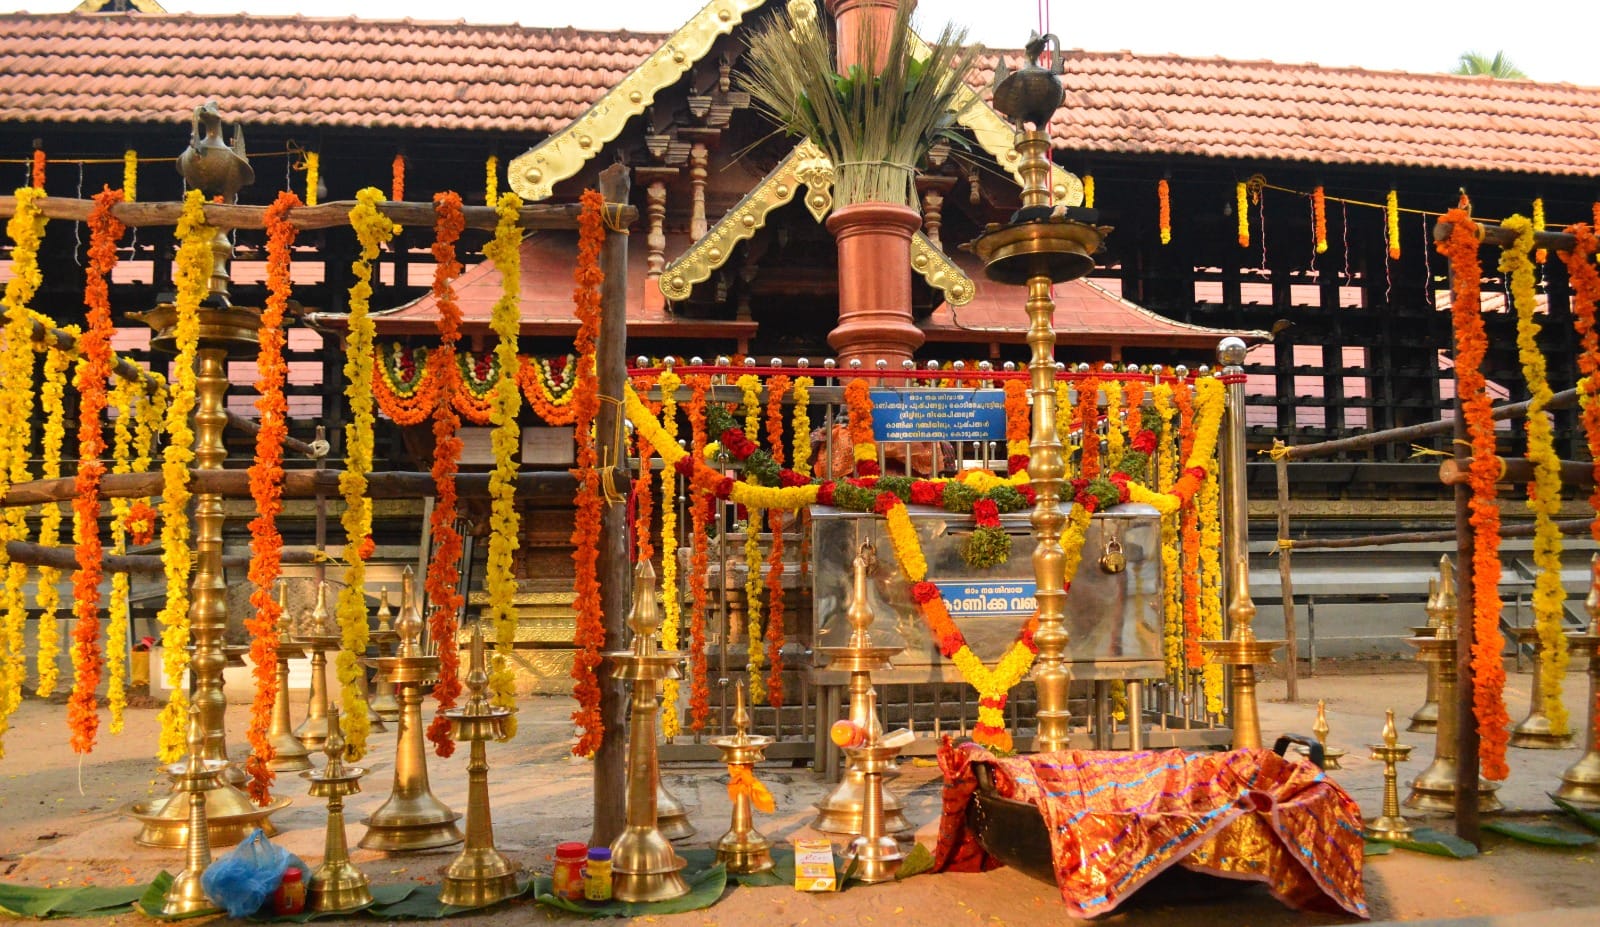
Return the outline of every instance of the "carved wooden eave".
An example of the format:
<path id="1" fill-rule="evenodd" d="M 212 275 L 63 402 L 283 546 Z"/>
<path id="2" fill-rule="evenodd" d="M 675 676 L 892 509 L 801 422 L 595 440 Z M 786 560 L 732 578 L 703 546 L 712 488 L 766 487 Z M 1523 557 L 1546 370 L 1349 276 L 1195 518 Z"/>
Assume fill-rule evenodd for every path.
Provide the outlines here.
<path id="1" fill-rule="evenodd" d="M 555 184 L 577 174 L 585 164 L 621 133 L 629 120 L 643 113 L 659 92 L 675 84 L 708 53 L 717 39 L 726 35 L 750 13 L 762 7 L 768 0 L 712 0 L 582 115 L 509 163 L 508 177 L 511 188 L 526 201 L 533 202 L 551 197 Z"/>

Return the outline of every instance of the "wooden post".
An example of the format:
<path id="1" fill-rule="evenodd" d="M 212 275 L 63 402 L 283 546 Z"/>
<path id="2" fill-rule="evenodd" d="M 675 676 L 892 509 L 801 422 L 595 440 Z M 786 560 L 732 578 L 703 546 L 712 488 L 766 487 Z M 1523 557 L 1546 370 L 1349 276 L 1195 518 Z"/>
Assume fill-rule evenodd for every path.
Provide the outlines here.
<path id="1" fill-rule="evenodd" d="M 618 437 L 621 433 L 621 406 L 626 376 L 626 325 L 628 230 L 611 219 L 628 203 L 630 182 L 626 167 L 615 164 L 600 172 L 599 187 L 606 203 L 607 231 L 598 261 L 605 278 L 601 287 L 601 329 L 595 353 L 600 403 L 595 425 L 601 465 L 623 466 L 626 452 Z M 627 699 L 608 659 L 596 671 L 601 693 L 600 710 L 605 736 L 594 758 L 593 787 L 593 828 L 590 846 L 608 846 L 625 829 Z M 601 516 L 597 576 L 601 591 L 606 652 L 625 649 L 625 626 L 631 603 L 630 555 L 624 504 L 606 504 Z"/>
<path id="2" fill-rule="evenodd" d="M 1472 667 L 1472 649 L 1475 638 L 1474 615 L 1474 556 L 1475 540 L 1470 518 L 1471 487 L 1458 483 L 1454 488 L 1456 511 L 1457 555 L 1456 569 L 1457 585 L 1457 733 L 1456 834 L 1481 848 L 1478 807 L 1479 759 L 1479 740 L 1474 706 L 1475 678 Z M 1455 407 L 1455 457 L 1466 467 L 1471 459 L 1462 404 L 1458 391 Z"/>
<path id="3" fill-rule="evenodd" d="M 1298 653 L 1296 619 L 1291 568 L 1291 549 L 1285 542 L 1290 540 L 1289 519 L 1289 499 L 1287 458 L 1280 456 L 1275 461 L 1278 509 L 1278 563 L 1285 628 L 1286 648 L 1286 699 L 1291 705 L 1298 701 Z"/>

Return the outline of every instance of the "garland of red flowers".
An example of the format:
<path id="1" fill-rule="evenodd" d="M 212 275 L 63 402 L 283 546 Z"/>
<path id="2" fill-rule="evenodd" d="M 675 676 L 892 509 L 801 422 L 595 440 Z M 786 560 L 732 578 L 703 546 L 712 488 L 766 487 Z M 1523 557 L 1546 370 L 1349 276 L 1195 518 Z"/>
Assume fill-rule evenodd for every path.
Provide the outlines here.
<path id="1" fill-rule="evenodd" d="M 398 153 L 393 158 L 391 169 L 391 195 L 390 199 L 396 202 L 404 201 L 406 163 L 404 154 Z"/>
<path id="2" fill-rule="evenodd" d="M 775 509 L 768 512 L 769 528 L 772 538 L 767 560 L 768 617 L 766 631 L 766 654 L 768 666 L 767 689 L 767 703 L 776 708 L 782 707 L 784 694 L 781 651 L 785 641 L 783 576 L 784 568 L 784 520 L 782 511 Z M 766 432 L 771 456 L 781 468 L 785 463 L 783 398 L 790 388 L 790 377 L 776 373 L 767 380 Z"/>
<path id="3" fill-rule="evenodd" d="M 75 623 L 71 653 L 75 679 L 67 708 L 72 750 L 79 753 L 92 752 L 99 724 L 96 694 L 102 670 L 99 608 L 103 550 L 99 534 L 100 484 L 107 467 L 101 457 L 106 448 L 101 422 L 107 405 L 112 353 L 110 342 L 114 330 L 110 310 L 108 279 L 118 260 L 117 245 L 126 228 L 113 214 L 113 207 L 123 199 L 122 192 L 105 189 L 96 196 L 88 224 L 91 232 L 86 273 L 85 299 L 87 330 L 78 343 L 83 361 L 76 373 L 76 387 L 80 394 L 79 459 L 73 503 L 76 570 L 73 575 Z"/>
<path id="4" fill-rule="evenodd" d="M 697 733 L 704 731 L 709 716 L 710 700 L 706 646 L 706 620 L 709 604 L 709 530 L 717 500 L 692 484 L 690 488 L 691 544 L 691 571 L 690 578 L 691 614 L 690 629 L 691 651 L 690 728 Z M 706 398 L 710 383 L 708 375 L 696 374 L 684 379 L 691 391 L 686 409 L 691 426 L 690 458 L 703 461 L 708 438 L 706 428 Z"/>
<path id="5" fill-rule="evenodd" d="M 605 637 L 596 569 L 602 508 L 599 490 L 598 454 L 592 431 L 599 404 L 595 354 L 600 324 L 600 286 L 605 278 L 599 266 L 600 247 L 604 239 L 603 198 L 596 190 L 585 190 L 581 198 L 579 247 L 574 290 L 575 314 L 580 324 L 574 343 L 579 365 L 574 425 L 577 442 L 576 468 L 579 484 L 572 541 L 575 570 L 576 652 L 573 665 L 574 697 L 579 704 L 572 717 L 581 732 L 573 753 L 591 757 L 599 747 L 605 734 L 600 709 L 600 690 L 596 674 Z"/>
<path id="6" fill-rule="evenodd" d="M 1500 517 L 1494 490 L 1501 471 L 1496 454 L 1495 427 L 1482 364 L 1487 350 L 1487 339 L 1480 309 L 1479 228 L 1465 208 L 1456 207 L 1440 219 L 1452 228 L 1449 238 L 1438 244 L 1438 250 L 1449 259 L 1454 293 L 1452 316 L 1455 336 L 1457 391 L 1472 451 L 1469 482 L 1473 492 L 1470 505 L 1475 547 L 1471 570 L 1474 611 L 1474 636 L 1471 660 L 1474 710 L 1480 741 L 1480 760 L 1484 777 L 1503 781 L 1509 774 L 1505 756 L 1509 720 L 1504 701 L 1503 639 L 1499 627 L 1501 604 L 1498 588 L 1502 568 L 1499 561 Z"/>
<path id="7" fill-rule="evenodd" d="M 431 384 L 428 397 L 435 445 L 431 469 L 437 498 L 429 522 L 434 545 L 425 580 L 430 640 L 445 642 L 457 640 L 457 618 L 463 601 L 459 589 L 459 564 L 464 541 L 456 527 L 457 513 L 456 477 L 462 448 L 459 418 L 449 399 L 459 385 L 459 371 L 453 355 L 460 336 L 461 315 L 453 284 L 462 271 L 455 247 L 465 226 L 461 196 L 453 191 L 435 193 L 435 240 L 430 249 L 436 265 L 431 290 L 438 308 L 437 327 L 440 343 L 428 353 L 427 370 Z M 462 690 L 458 647 L 439 646 L 439 673 L 432 690 L 436 713 L 425 734 L 439 757 L 450 757 L 454 749 L 451 726 L 444 712 L 454 706 Z"/>
<path id="8" fill-rule="evenodd" d="M 1581 376 L 1582 424 L 1591 457 L 1595 482 L 1589 500 L 1596 514 L 1591 524 L 1591 536 L 1600 542 L 1600 400 L 1600 377 L 1600 332 L 1596 328 L 1596 305 L 1600 298 L 1600 273 L 1596 269 L 1594 258 L 1598 244 L 1595 229 L 1587 225 L 1579 224 L 1567 227 L 1566 232 L 1574 236 L 1576 244 L 1572 250 L 1557 252 L 1567 269 L 1573 294 L 1571 304 L 1575 330 L 1580 340 L 1578 363 Z"/>
<path id="9" fill-rule="evenodd" d="M 251 596 L 252 613 L 244 622 L 250 637 L 255 689 L 247 735 L 252 751 L 246 762 L 251 799 L 264 807 L 270 803 L 275 773 L 270 764 L 276 753 L 268 732 L 277 691 L 276 665 L 282 607 L 272 592 L 281 574 L 282 539 L 275 520 L 282 511 L 283 446 L 287 433 L 287 405 L 284 393 L 287 372 L 283 323 L 291 288 L 290 266 L 297 230 L 288 220 L 288 211 L 302 205 L 298 195 L 282 191 L 263 216 L 267 238 L 267 297 L 260 321 L 257 388 L 260 395 L 255 404 L 261 419 L 248 479 L 257 514 L 250 523 L 251 555 L 248 576 L 254 587 Z"/>

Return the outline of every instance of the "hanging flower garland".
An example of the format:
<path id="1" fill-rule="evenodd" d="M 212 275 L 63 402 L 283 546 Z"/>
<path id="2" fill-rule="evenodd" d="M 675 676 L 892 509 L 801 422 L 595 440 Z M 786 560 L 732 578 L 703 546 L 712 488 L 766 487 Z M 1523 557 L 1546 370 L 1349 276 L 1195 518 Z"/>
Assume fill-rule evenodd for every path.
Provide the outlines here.
<path id="1" fill-rule="evenodd" d="M 37 258 L 46 222 L 37 201 L 42 191 L 25 187 L 17 189 L 15 211 L 6 226 L 11 242 L 11 275 L 4 290 L 5 324 L 0 369 L 0 494 L 28 478 L 28 449 L 33 411 L 33 353 L 29 304 L 43 281 Z M 4 531 L 0 533 L 0 564 L 6 568 L 3 602 L 4 612 L 0 622 L 0 668 L 0 757 L 4 756 L 3 739 L 12 713 L 20 705 L 25 674 L 23 635 L 27 613 L 24 591 L 28 567 L 9 560 L 3 542 L 26 539 L 25 507 L 8 508 L 4 515 Z"/>
<path id="2" fill-rule="evenodd" d="M 576 366 L 575 358 L 570 354 L 554 358 L 525 358 L 521 360 L 518 372 L 518 379 L 524 395 L 537 415 L 548 424 L 555 426 L 571 424 L 575 410 L 572 403 Z"/>
<path id="3" fill-rule="evenodd" d="M 1545 206 L 1542 197 L 1535 197 L 1532 202 L 1532 232 L 1541 233 L 1546 230 Z M 1538 248 L 1534 253 L 1534 260 L 1541 265 L 1547 262 L 1547 250 Z"/>
<path id="4" fill-rule="evenodd" d="M 661 547 L 662 559 L 661 580 L 663 615 L 660 631 L 662 649 L 669 651 L 679 650 L 681 623 L 681 600 L 677 571 L 677 512 L 676 503 L 677 473 L 673 468 L 663 466 L 661 474 Z M 662 371 L 658 380 L 662 398 L 661 419 L 664 429 L 671 440 L 676 441 L 678 433 L 677 408 L 677 392 L 682 380 L 671 368 Z M 677 709 L 679 690 L 678 680 L 668 678 L 663 687 L 662 712 L 662 736 L 670 738 L 681 732 L 681 716 Z M 648 458 L 641 454 L 641 472 L 648 483 Z M 641 536 L 648 538 L 651 529 L 647 520 Z"/>
<path id="5" fill-rule="evenodd" d="M 1328 249 L 1326 214 L 1326 201 L 1324 187 L 1319 184 L 1314 189 L 1311 197 L 1313 218 L 1314 250 L 1316 254 L 1324 254 Z"/>
<path id="6" fill-rule="evenodd" d="M 1004 381 L 1004 409 L 1006 420 L 1007 473 L 1012 474 L 1026 471 L 1030 458 L 1028 383 L 1019 378 Z"/>
<path id="7" fill-rule="evenodd" d="M 1094 208 L 1096 189 L 1095 179 L 1093 175 L 1086 173 L 1083 178 L 1083 205 L 1087 208 Z"/>
<path id="8" fill-rule="evenodd" d="M 1158 201 L 1159 239 L 1163 246 L 1170 244 L 1172 236 L 1170 200 L 1170 190 L 1169 183 L 1165 178 L 1157 182 Z"/>
<path id="9" fill-rule="evenodd" d="M 66 416 L 65 391 L 68 369 L 74 357 L 51 343 L 46 347 L 43 382 L 40 391 L 40 406 L 46 412 L 42 433 L 42 453 L 40 475 L 41 479 L 59 479 L 61 474 L 62 454 L 66 436 Z M 62 570 L 42 565 L 38 572 L 36 603 L 39 609 L 37 653 L 38 695 L 43 698 L 53 694 L 59 681 L 60 634 L 57 615 L 60 605 L 59 583 Z M 60 545 L 60 531 L 63 515 L 60 505 L 52 503 L 41 507 L 39 526 L 39 543 L 52 548 Z M 63 329 L 74 336 L 80 333 L 78 326 L 70 325 Z"/>
<path id="10" fill-rule="evenodd" d="M 267 298 L 260 318 L 256 410 L 261 424 L 256 436 L 254 459 L 249 471 L 250 490 L 257 515 L 250 521 L 251 555 L 248 576 L 253 588 L 251 595 L 252 614 L 246 616 L 245 627 L 251 638 L 251 655 L 255 684 L 247 736 L 253 750 L 246 762 L 250 796 L 259 806 L 269 805 L 275 773 L 271 765 L 276 750 L 268 732 L 277 689 L 276 669 L 282 608 L 273 592 L 281 577 L 282 538 L 276 522 L 282 511 L 283 447 L 287 434 L 286 377 L 284 318 L 291 291 L 290 267 L 297 230 L 289 221 L 289 210 L 302 205 L 298 195 L 281 191 L 263 216 L 267 239 Z"/>
<path id="11" fill-rule="evenodd" d="M 490 619 L 495 632 L 495 657 L 490 672 L 489 687 L 494 705 L 510 711 L 503 739 L 510 739 L 516 731 L 515 678 L 512 657 L 517 621 L 515 606 L 516 582 L 513 567 L 513 553 L 519 545 L 520 518 L 515 505 L 515 487 L 520 449 L 520 392 L 512 376 L 501 376 L 493 396 L 494 414 L 491 438 L 495 462 L 488 485 L 491 502 L 489 548 L 485 576 Z M 517 366 L 517 341 L 520 324 L 520 214 L 522 199 L 508 191 L 496 202 L 497 223 L 493 239 L 484 249 L 502 278 L 502 294 L 492 308 L 490 326 L 497 338 L 495 355 L 502 371 L 514 371 Z"/>
<path id="12" fill-rule="evenodd" d="M 1530 398 L 1526 416 L 1527 454 L 1535 473 L 1527 488 L 1527 504 L 1535 523 L 1533 558 L 1538 571 L 1532 596 L 1532 609 L 1541 644 L 1539 669 L 1544 713 L 1550 721 L 1552 735 L 1563 736 L 1571 729 L 1561 692 L 1569 658 L 1567 640 L 1562 624 L 1566 594 L 1561 578 L 1562 533 L 1556 522 L 1561 506 L 1560 459 L 1555 449 L 1551 418 L 1545 408 L 1552 396 L 1545 358 L 1536 341 L 1541 328 L 1535 317 L 1536 301 L 1533 264 L 1528 258 L 1534 242 L 1535 224 L 1521 216 L 1511 216 L 1501 226 L 1516 236 L 1502 251 L 1498 269 L 1508 277 L 1517 321 L 1517 346 L 1524 379 Z"/>
<path id="13" fill-rule="evenodd" d="M 346 460 L 338 485 L 346 505 L 340 520 L 346 539 L 343 554 L 345 560 L 344 583 L 338 595 L 336 613 L 341 635 L 341 648 L 335 661 L 342 699 L 342 723 L 349 757 L 356 760 L 365 755 L 370 726 L 368 706 L 359 686 L 364 671 L 359 662 L 369 643 L 365 581 L 367 540 L 372 534 L 372 504 L 368 494 L 368 477 L 373 465 L 374 423 L 372 378 L 375 328 L 369 310 L 372 293 L 373 263 L 378 259 L 381 247 L 393 238 L 398 226 L 377 207 L 385 201 L 380 191 L 369 186 L 359 191 L 349 217 L 360 247 L 359 259 L 351 265 L 355 282 L 349 290 L 349 317 L 344 370 L 351 419 L 345 429 Z"/>
<path id="14" fill-rule="evenodd" d="M 1566 266 L 1573 294 L 1571 305 L 1575 330 L 1581 343 L 1577 360 L 1580 374 L 1579 393 L 1581 404 L 1581 419 L 1592 462 L 1594 481 L 1589 500 L 1596 515 L 1591 523 L 1591 537 L 1600 542 L 1600 402 L 1596 401 L 1600 386 L 1600 331 L 1596 327 L 1596 306 L 1600 299 L 1600 273 L 1596 269 L 1594 257 L 1600 244 L 1593 227 L 1579 224 L 1567 227 L 1566 232 L 1574 236 L 1575 245 L 1572 250 L 1557 253 Z"/>
<path id="15" fill-rule="evenodd" d="M 1091 378 L 1079 381 L 1077 385 L 1078 404 L 1075 421 L 1080 433 L 1079 478 L 1087 480 L 1096 477 L 1100 471 L 1100 442 L 1098 430 L 1099 409 L 1098 404 L 1101 385 L 1098 379 Z"/>
<path id="16" fill-rule="evenodd" d="M 405 180 L 405 173 L 406 167 L 405 158 L 402 153 L 396 153 L 391 163 L 391 189 L 390 200 L 400 202 L 404 200 Z"/>
<path id="17" fill-rule="evenodd" d="M 45 185 L 46 167 L 47 161 L 45 151 L 37 148 L 33 151 L 30 178 L 32 188 L 42 193 Z"/>
<path id="18" fill-rule="evenodd" d="M 691 485 L 689 510 L 691 515 L 690 636 L 690 727 L 697 734 L 703 731 L 709 717 L 710 699 L 706 645 L 706 620 L 709 603 L 709 529 L 716 500 Z M 686 411 L 691 427 L 690 460 L 703 460 L 707 444 L 706 419 L 706 396 L 710 383 L 708 375 L 699 374 L 688 377 L 690 397 Z M 664 470 L 672 467 L 664 456 Z"/>
<path id="19" fill-rule="evenodd" d="M 1248 216 L 1249 197 L 1247 184 L 1239 181 L 1236 185 L 1235 196 L 1235 209 L 1237 221 L 1237 240 L 1240 248 L 1248 248 L 1250 244 L 1250 232 Z"/>
<path id="20" fill-rule="evenodd" d="M 129 574 L 115 571 L 111 576 L 111 587 L 107 602 L 106 640 L 108 653 L 115 656 L 107 660 L 107 700 L 110 733 L 119 735 L 124 727 L 127 694 L 126 689 L 127 665 L 123 643 L 128 639 L 130 591 Z M 112 473 L 130 472 L 134 428 L 132 404 L 137 387 L 133 382 L 119 378 L 110 392 L 108 406 L 117 413 L 113 428 Z M 111 550 L 115 555 L 126 552 L 126 529 L 122 519 L 130 500 L 115 496 L 111 501 Z M 87 586 L 78 593 L 76 604 L 81 622 L 87 590 Z M 95 530 L 92 541 L 86 536 L 80 543 L 80 551 L 88 552 L 83 543 L 96 544 L 99 540 Z M 98 567 L 102 562 L 98 553 L 92 562 Z M 87 496 L 87 491 L 79 491 L 79 500 Z M 95 323 L 91 320 L 91 335 Z M 98 580 L 93 587 L 98 592 Z"/>
<path id="21" fill-rule="evenodd" d="M 305 203 L 309 206 L 314 206 L 318 204 L 320 180 L 319 172 L 320 160 L 319 152 L 309 151 L 304 154 L 304 163 L 306 175 L 306 190 Z"/>
<path id="22" fill-rule="evenodd" d="M 811 425 L 809 414 L 810 391 L 815 382 L 810 376 L 800 376 L 795 379 L 793 392 L 794 400 L 792 415 L 793 443 L 792 457 L 794 462 L 792 468 L 796 473 L 809 478 L 811 474 Z M 800 580 L 803 588 L 806 584 L 809 574 L 811 514 L 809 509 L 801 509 L 799 529 L 800 546 L 798 556 Z"/>
<path id="23" fill-rule="evenodd" d="M 494 205 L 498 200 L 498 157 L 491 155 L 485 161 L 485 204 Z"/>
<path id="24" fill-rule="evenodd" d="M 1126 441 L 1122 418 L 1123 404 L 1123 387 L 1121 381 L 1109 380 L 1102 385 L 1106 400 L 1105 418 L 1106 424 L 1105 466 L 1112 471 L 1119 470 Z"/>
<path id="25" fill-rule="evenodd" d="M 1163 655 L 1168 682 L 1181 683 L 1185 671 L 1184 633 L 1181 588 L 1181 550 L 1179 542 L 1179 518 L 1171 513 L 1161 516 L 1161 543 L 1163 598 Z M 1177 478 L 1179 451 L 1174 423 L 1173 386 L 1168 383 L 1159 383 L 1152 389 L 1153 401 L 1160 421 L 1157 478 L 1157 490 L 1164 493 L 1171 493 Z"/>
<path id="26" fill-rule="evenodd" d="M 766 687 L 767 703 L 776 708 L 781 708 L 784 696 L 781 651 L 784 644 L 784 619 L 785 609 L 783 583 L 784 562 L 783 511 L 771 508 L 768 512 L 768 525 L 772 538 L 767 558 L 766 580 L 768 607 L 766 627 L 766 661 L 769 668 Z M 789 389 L 790 381 L 786 375 L 776 374 L 769 378 L 767 384 L 767 436 L 770 455 L 781 468 L 785 462 L 783 439 L 784 423 L 782 401 Z"/>
<path id="27" fill-rule="evenodd" d="M 1483 775 L 1492 780 L 1504 780 L 1509 773 L 1505 758 L 1510 720 L 1504 702 L 1503 638 L 1499 626 L 1501 603 L 1498 591 L 1501 568 L 1499 557 L 1500 517 L 1494 490 L 1499 476 L 1494 423 L 1482 365 L 1488 347 L 1480 310 L 1479 228 L 1464 207 L 1456 207 L 1440 219 L 1451 227 L 1450 237 L 1438 245 L 1438 250 L 1449 259 L 1455 294 L 1452 306 L 1456 351 L 1457 391 L 1472 448 L 1469 482 L 1473 492 L 1469 510 L 1475 545 L 1471 571 L 1474 607 L 1472 661 L 1474 714 L 1478 727 Z"/>
<path id="28" fill-rule="evenodd" d="M 745 609 L 748 688 L 753 705 L 766 698 L 765 682 L 760 671 L 763 664 L 762 637 L 763 628 L 760 536 L 760 518 L 757 507 L 747 505 L 743 549 L 745 564 Z M 743 435 L 738 434 L 730 428 L 722 431 L 722 446 L 742 461 L 750 459 L 748 454 L 737 449 L 744 447 L 755 448 L 759 436 L 761 409 L 759 398 L 760 380 L 754 374 L 745 374 L 738 377 L 737 384 L 741 391 L 745 419 Z M 759 485 L 762 481 L 760 472 L 755 466 L 746 465 L 743 482 Z M 766 452 L 758 458 L 776 466 Z"/>
<path id="29" fill-rule="evenodd" d="M 186 751 L 185 734 L 188 722 L 188 698 L 182 679 L 188 666 L 189 622 L 189 581 L 192 570 L 188 505 L 190 500 L 189 473 L 194 457 L 194 436 L 190 423 L 196 400 L 196 360 L 199 332 L 199 309 L 211 278 L 213 230 L 205 224 L 203 195 L 197 189 L 187 192 L 176 235 L 180 241 L 176 263 L 175 336 L 176 356 L 171 366 L 173 377 L 165 418 L 167 441 L 163 451 L 163 489 L 160 512 L 161 547 L 167 588 L 165 602 L 158 619 L 162 629 L 163 667 L 170 695 L 161 715 L 160 760 L 175 763 Z"/>
<path id="30" fill-rule="evenodd" d="M 597 191 L 585 190 L 580 201 L 578 261 L 575 270 L 575 316 L 580 323 L 574 346 L 579 361 L 573 426 L 578 443 L 576 463 L 579 485 L 575 502 L 575 522 L 572 536 L 576 619 L 574 664 L 572 674 L 577 708 L 572 715 L 581 733 L 573 751 L 578 756 L 593 756 L 605 734 L 599 709 L 600 693 L 596 673 L 605 637 L 596 567 L 602 506 L 599 494 L 598 456 L 592 431 L 599 404 L 595 357 L 600 321 L 599 288 L 605 277 L 599 267 L 599 253 L 605 234 L 603 197 Z M 654 441 L 664 460 L 668 457 Z"/>
<path id="31" fill-rule="evenodd" d="M 460 336 L 461 314 L 453 283 L 463 271 L 455 248 L 465 227 L 462 199 L 457 193 L 447 191 L 434 194 L 434 241 L 430 249 L 435 265 L 431 291 L 438 309 L 436 324 L 440 343 L 428 352 L 426 364 L 430 382 L 426 403 L 432 422 L 434 453 L 431 468 L 436 497 L 430 521 L 433 548 L 425 579 L 430 640 L 454 642 L 457 638 L 457 616 L 463 603 L 459 571 L 463 540 L 456 527 L 457 511 L 456 477 L 462 448 L 459 417 L 448 398 L 459 381 L 453 352 Z M 454 706 L 462 690 L 459 668 L 459 647 L 438 647 L 439 671 L 431 693 L 437 711 L 426 732 L 437 756 L 450 757 L 454 749 L 450 723 L 444 712 Z"/>
<path id="32" fill-rule="evenodd" d="M 1385 204 L 1386 226 L 1386 239 L 1388 243 L 1388 255 L 1391 260 L 1399 260 L 1401 256 L 1401 246 L 1399 232 L 1399 211 L 1397 190 L 1391 188 L 1386 197 Z"/>
<path id="33" fill-rule="evenodd" d="M 877 451 L 871 418 L 872 408 L 869 383 L 864 379 L 854 379 L 846 386 L 845 395 L 847 413 L 848 431 L 852 444 L 852 456 L 857 474 L 863 476 L 877 475 L 880 471 L 877 459 Z"/>
<path id="34" fill-rule="evenodd" d="M 121 191 L 126 202 L 136 202 L 137 180 L 137 171 L 138 159 L 136 151 L 132 149 L 124 151 L 123 168 L 123 187 Z"/>
<path id="35" fill-rule="evenodd" d="M 1200 585 L 1199 631 L 1203 640 L 1220 640 L 1224 638 L 1220 552 L 1221 546 L 1220 489 L 1215 468 L 1208 468 L 1198 498 Z M 1223 698 L 1223 672 L 1221 663 L 1208 660 L 1201 665 L 1202 686 L 1208 712 L 1215 717 L 1221 717 L 1224 711 Z"/>

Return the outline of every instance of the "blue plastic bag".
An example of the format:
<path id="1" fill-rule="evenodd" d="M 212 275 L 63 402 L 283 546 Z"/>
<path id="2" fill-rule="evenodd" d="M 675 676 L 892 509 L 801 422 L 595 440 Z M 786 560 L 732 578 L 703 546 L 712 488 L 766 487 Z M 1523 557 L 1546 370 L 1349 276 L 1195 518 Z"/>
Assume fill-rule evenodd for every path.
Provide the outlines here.
<path id="1" fill-rule="evenodd" d="M 271 843 L 261 828 L 257 828 L 241 843 L 231 851 L 213 862 L 202 875 L 201 886 L 208 898 L 234 918 L 247 917 L 259 911 L 275 893 L 287 869 L 300 862 L 292 853 Z"/>

